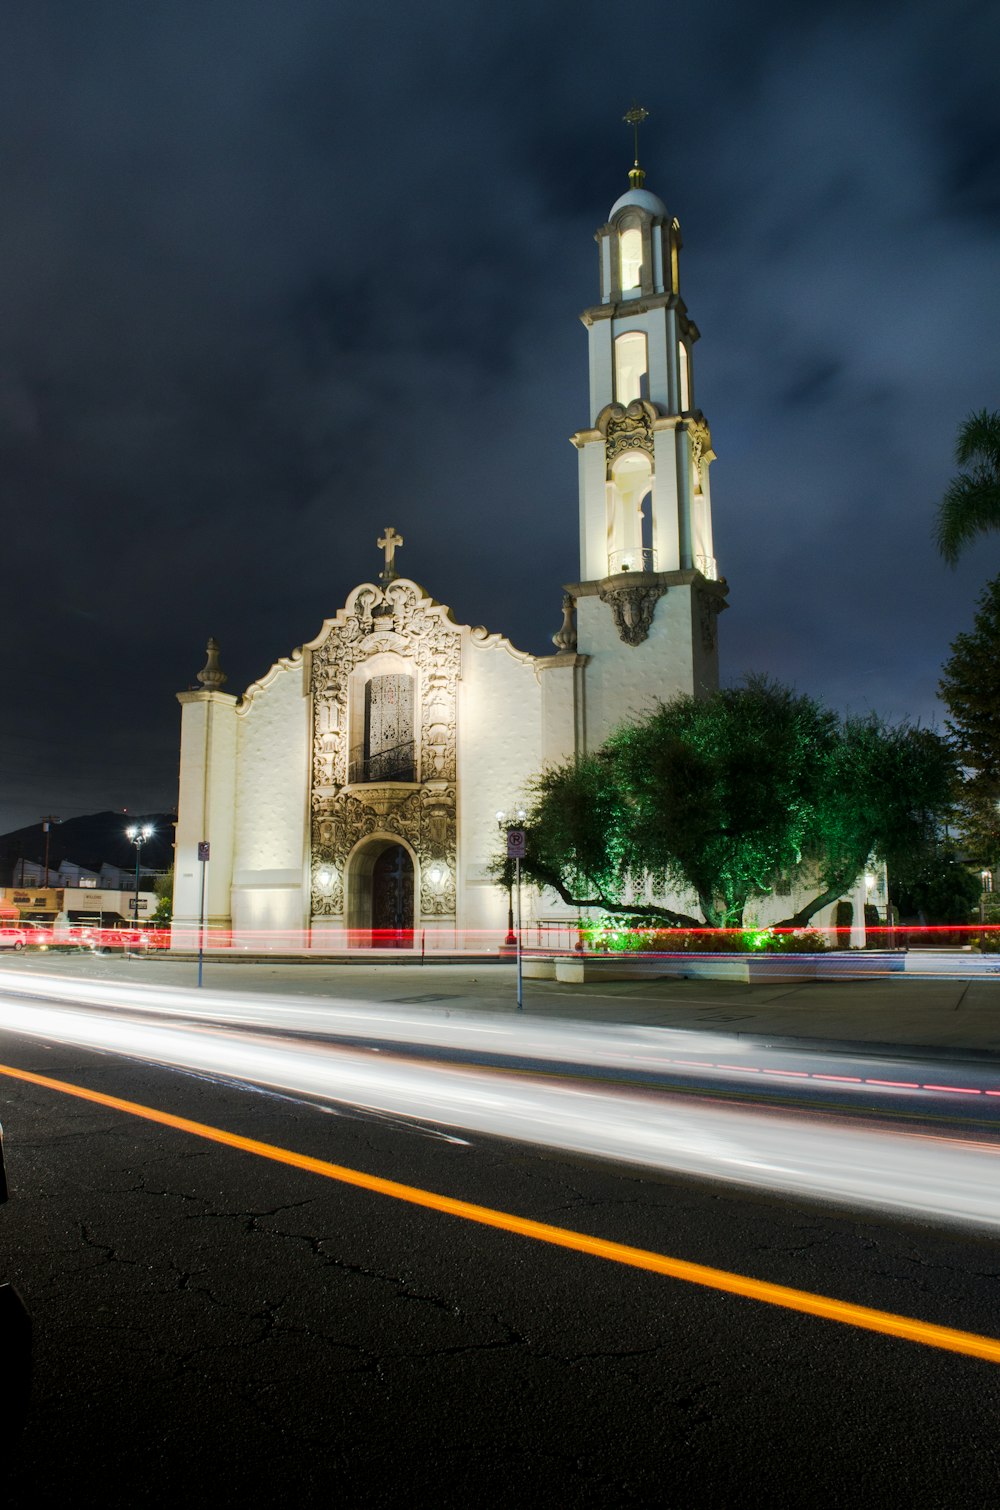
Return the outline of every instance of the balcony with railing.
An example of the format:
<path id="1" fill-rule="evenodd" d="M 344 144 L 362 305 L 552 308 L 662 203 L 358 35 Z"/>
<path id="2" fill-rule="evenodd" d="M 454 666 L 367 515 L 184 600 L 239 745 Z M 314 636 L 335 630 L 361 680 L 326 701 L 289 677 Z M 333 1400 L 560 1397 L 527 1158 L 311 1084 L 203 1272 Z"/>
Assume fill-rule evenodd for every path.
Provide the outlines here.
<path id="1" fill-rule="evenodd" d="M 414 783 L 416 779 L 415 748 L 414 740 L 410 740 L 393 747 L 366 755 L 362 749 L 354 751 L 349 762 L 348 780 L 350 784 L 397 783 Z"/>
<path id="2" fill-rule="evenodd" d="M 627 572 L 657 572 L 656 551 L 648 548 L 636 548 L 609 552 L 608 562 L 609 576 Z"/>

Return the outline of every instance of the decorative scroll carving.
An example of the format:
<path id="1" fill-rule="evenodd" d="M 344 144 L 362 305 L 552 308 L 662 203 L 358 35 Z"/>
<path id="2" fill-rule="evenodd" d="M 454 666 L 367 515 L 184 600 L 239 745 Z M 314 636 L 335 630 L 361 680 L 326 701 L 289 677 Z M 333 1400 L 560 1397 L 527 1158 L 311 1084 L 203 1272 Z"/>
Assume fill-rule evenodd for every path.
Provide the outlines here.
<path id="1" fill-rule="evenodd" d="M 420 910 L 423 917 L 452 917 L 456 911 L 456 858 L 457 818 L 456 787 L 435 784 L 428 788 L 414 789 L 384 813 L 364 801 L 361 791 L 342 791 L 334 796 L 313 798 L 312 908 L 315 916 L 343 916 L 345 903 L 343 879 L 349 854 L 363 839 L 375 836 L 405 841 L 416 855 L 420 873 Z M 429 878 L 436 861 L 442 877 L 435 882 Z"/>
<path id="2" fill-rule="evenodd" d="M 617 457 L 627 451 L 638 449 L 653 455 L 653 421 L 655 414 L 651 405 L 640 399 L 631 401 L 627 407 L 614 403 L 604 411 L 598 421 L 598 426 L 605 435 L 606 460 L 609 469 Z"/>
<path id="3" fill-rule="evenodd" d="M 600 599 L 610 607 L 617 631 L 623 642 L 632 646 L 637 646 L 646 640 L 654 618 L 656 603 L 667 591 L 665 586 L 648 582 L 633 585 L 609 587 L 606 582 L 598 588 Z"/>
<path id="4" fill-rule="evenodd" d="M 344 877 L 348 857 L 359 841 L 375 835 L 404 840 L 415 853 L 419 867 L 421 916 L 445 918 L 455 915 L 457 860 L 457 688 L 461 667 L 461 631 L 447 612 L 406 579 L 395 578 L 380 589 L 369 585 L 358 588 L 312 652 L 311 685 L 313 703 L 312 904 L 314 916 L 344 917 Z M 351 673 L 371 656 L 392 651 L 418 669 L 419 705 L 412 713 L 418 768 L 415 783 L 377 783 L 349 786 L 348 690 Z M 427 874 L 436 861 L 441 874 L 432 885 Z"/>
<path id="5" fill-rule="evenodd" d="M 717 635 L 717 616 L 726 605 L 715 593 L 699 591 L 698 596 L 701 639 L 704 650 L 710 652 L 715 648 Z"/>
<path id="6" fill-rule="evenodd" d="M 688 426 L 694 492 L 697 496 L 703 492 L 704 472 L 704 465 L 715 458 L 711 446 L 711 438 L 707 423 L 691 421 Z"/>
<path id="7" fill-rule="evenodd" d="M 552 637 L 552 642 L 560 652 L 575 652 L 577 648 L 577 629 L 573 622 L 575 600 L 571 593 L 564 593 L 562 601 L 563 621 L 561 627 Z"/>

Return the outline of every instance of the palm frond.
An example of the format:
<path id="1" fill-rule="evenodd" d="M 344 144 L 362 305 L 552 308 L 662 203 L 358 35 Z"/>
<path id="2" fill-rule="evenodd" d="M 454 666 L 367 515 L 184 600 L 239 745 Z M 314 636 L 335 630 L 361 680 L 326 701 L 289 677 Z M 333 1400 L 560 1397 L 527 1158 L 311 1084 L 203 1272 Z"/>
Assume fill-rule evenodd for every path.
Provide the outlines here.
<path id="1" fill-rule="evenodd" d="M 956 442 L 955 455 L 958 465 L 963 467 L 973 464 L 1000 472 L 1000 412 L 990 412 L 984 409 L 969 416 L 960 426 Z"/>
<path id="2" fill-rule="evenodd" d="M 939 506 L 935 524 L 935 538 L 940 553 L 947 563 L 954 567 L 962 550 L 980 534 L 1000 529 L 1000 471 L 992 478 L 983 470 L 976 475 L 962 474 L 951 482 Z"/>

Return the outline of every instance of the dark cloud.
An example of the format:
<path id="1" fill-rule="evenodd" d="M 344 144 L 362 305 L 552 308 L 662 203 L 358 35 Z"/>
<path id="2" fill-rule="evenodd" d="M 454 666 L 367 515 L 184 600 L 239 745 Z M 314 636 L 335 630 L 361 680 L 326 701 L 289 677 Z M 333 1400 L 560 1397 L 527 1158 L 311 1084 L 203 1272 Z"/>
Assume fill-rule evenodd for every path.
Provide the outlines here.
<path id="1" fill-rule="evenodd" d="M 177 690 L 193 682 L 209 632 L 218 636 L 235 691 L 315 632 L 355 583 L 378 570 L 375 536 L 390 521 L 406 536 L 402 565 L 458 614 L 541 652 L 559 621 L 560 585 L 577 575 L 576 463 L 566 437 L 587 419 L 586 340 L 576 315 L 597 296 L 594 231 L 623 187 L 629 144 L 619 116 L 634 96 L 652 109 L 643 149 L 650 180 L 684 224 L 683 290 L 702 332 L 695 381 L 720 456 L 713 473 L 717 551 L 733 593 L 721 630 L 725 675 L 761 668 L 846 705 L 934 719 L 937 669 L 998 555 L 992 541 L 953 574 L 934 557 L 930 526 L 961 417 L 997 400 L 996 164 L 1000 117 L 992 75 L 1000 24 L 987 4 L 802 7 L 663 6 L 649 29 L 596 3 L 510 4 L 485 18 L 458 4 L 335 6 L 317 0 L 140 6 L 52 0 L 7 17 L 0 96 L 0 491 L 9 528 L 3 614 L 8 717 L 0 734 L 4 829 L 50 809 L 161 808 L 176 792 Z"/>

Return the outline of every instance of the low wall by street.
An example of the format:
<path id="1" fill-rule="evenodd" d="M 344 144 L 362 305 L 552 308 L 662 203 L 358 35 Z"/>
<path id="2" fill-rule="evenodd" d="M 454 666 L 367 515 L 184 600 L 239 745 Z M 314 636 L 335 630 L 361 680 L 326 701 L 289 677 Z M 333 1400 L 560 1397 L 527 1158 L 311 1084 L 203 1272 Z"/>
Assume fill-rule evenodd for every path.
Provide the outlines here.
<path id="1" fill-rule="evenodd" d="M 754 983 L 803 980 L 874 979 L 892 975 L 936 977 L 1000 978 L 1000 956 L 975 954 L 961 950 L 869 951 L 857 950 L 810 954 L 745 954 L 611 955 L 525 956 L 522 971 L 527 978 L 550 979 L 576 984 L 598 981 L 646 979 L 702 979 Z"/>

